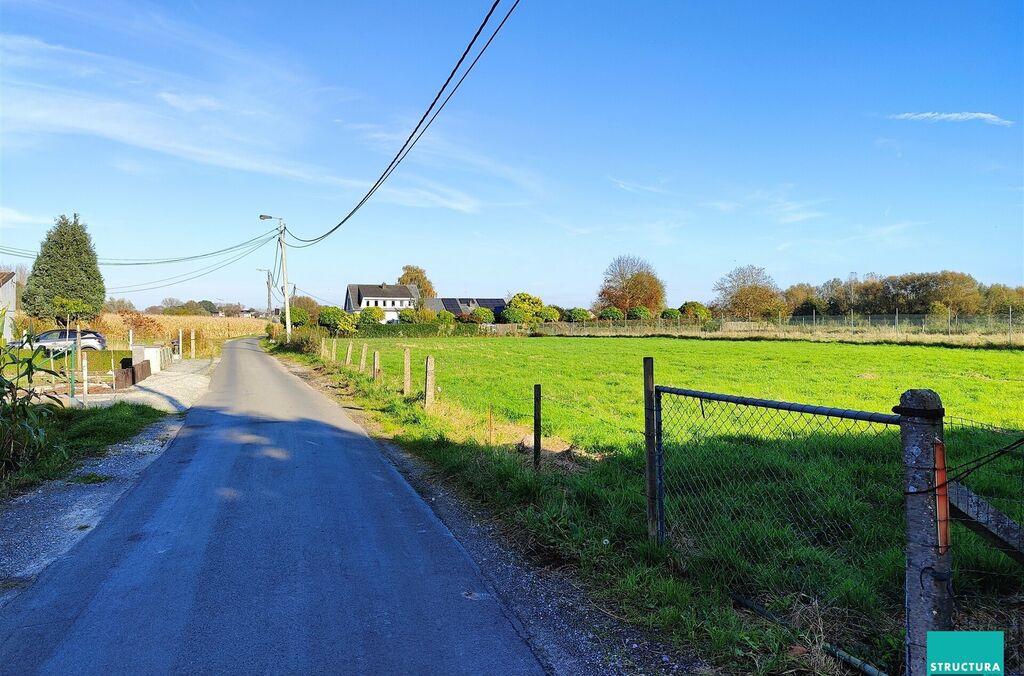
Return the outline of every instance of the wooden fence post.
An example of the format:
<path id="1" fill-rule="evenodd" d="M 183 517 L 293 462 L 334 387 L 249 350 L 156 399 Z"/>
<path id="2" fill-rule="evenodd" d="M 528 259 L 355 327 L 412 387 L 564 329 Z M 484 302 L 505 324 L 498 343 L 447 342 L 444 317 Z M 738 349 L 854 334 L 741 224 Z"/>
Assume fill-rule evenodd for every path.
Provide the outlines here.
<path id="1" fill-rule="evenodd" d="M 424 398 L 424 408 L 429 409 L 432 405 L 434 401 L 435 375 L 434 358 L 427 355 L 425 363 L 425 375 Z"/>
<path id="2" fill-rule="evenodd" d="M 332 345 L 330 359 L 333 363 L 337 361 L 337 337 L 332 337 Z"/>
<path id="3" fill-rule="evenodd" d="M 644 415 L 646 466 L 647 526 L 649 539 L 653 542 L 658 542 L 658 508 L 657 497 L 658 485 L 655 404 L 655 392 L 654 365 L 652 357 L 643 357 Z"/>
<path id="4" fill-rule="evenodd" d="M 350 368 L 352 360 L 353 343 L 354 342 L 350 341 L 347 349 L 345 361 L 345 366 Z"/>
<path id="5" fill-rule="evenodd" d="M 940 541 L 948 531 L 948 524 L 939 524 L 940 512 L 948 519 L 948 499 L 944 490 L 938 490 L 936 447 L 943 444 L 943 410 L 940 396 L 932 390 L 918 389 L 904 392 L 895 411 L 901 415 L 900 429 L 903 452 L 906 527 L 905 600 L 906 620 L 905 663 L 907 676 L 923 676 L 929 673 L 926 650 L 928 631 L 951 631 L 953 606 L 951 553 L 949 543 Z M 939 480 L 945 485 L 944 469 Z"/>
<path id="6" fill-rule="evenodd" d="M 373 353 L 372 370 L 372 377 L 375 382 L 380 382 L 382 378 L 382 373 L 380 363 L 380 352 L 375 350 Z"/>
<path id="7" fill-rule="evenodd" d="M 359 367 L 359 372 L 361 373 L 365 372 L 366 366 L 366 360 L 368 347 L 367 344 L 363 344 L 361 352 Z"/>
<path id="8" fill-rule="evenodd" d="M 178 354 L 179 358 L 183 358 L 184 349 L 183 336 L 183 329 L 179 327 L 178 346 Z"/>
<path id="9" fill-rule="evenodd" d="M 319 355 L 321 359 L 324 359 L 326 355 L 326 338 L 322 336 L 320 343 L 320 351 Z"/>
<path id="10" fill-rule="evenodd" d="M 542 399 L 541 390 L 541 384 L 534 384 L 534 418 L 533 441 L 534 445 L 533 460 L 533 464 L 535 471 L 539 471 L 541 459 L 541 446 L 542 442 L 541 433 L 541 424 L 542 418 L 541 403 Z"/>
<path id="11" fill-rule="evenodd" d="M 407 347 L 404 351 L 403 378 L 403 396 L 410 396 L 412 391 L 411 370 L 411 350 Z"/>
<path id="12" fill-rule="evenodd" d="M 195 330 L 193 327 L 190 331 L 190 359 L 195 360 Z"/>

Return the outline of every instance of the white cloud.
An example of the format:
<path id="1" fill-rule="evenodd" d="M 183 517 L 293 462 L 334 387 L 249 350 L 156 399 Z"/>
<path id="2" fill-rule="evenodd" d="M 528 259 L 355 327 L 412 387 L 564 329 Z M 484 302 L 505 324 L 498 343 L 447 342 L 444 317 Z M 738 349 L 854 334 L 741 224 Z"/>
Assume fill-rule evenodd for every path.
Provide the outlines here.
<path id="1" fill-rule="evenodd" d="M 12 229 L 21 226 L 47 225 L 52 224 L 53 219 L 27 214 L 6 206 L 0 206 L 0 229 Z"/>
<path id="2" fill-rule="evenodd" d="M 643 184 L 639 183 L 625 181 L 609 176 L 607 179 L 613 183 L 622 190 L 633 193 L 642 193 L 644 192 L 658 194 L 669 194 L 669 191 L 660 185 Z"/>
<path id="3" fill-rule="evenodd" d="M 224 104 L 217 100 L 211 97 L 200 95 L 186 95 L 166 91 L 156 94 L 159 98 L 169 105 L 180 110 L 187 112 L 192 112 L 206 110 L 220 110 L 224 108 Z"/>
<path id="4" fill-rule="evenodd" d="M 907 112 L 889 115 L 889 119 L 934 122 L 953 122 L 980 121 L 988 124 L 1000 126 L 1010 126 L 1014 123 L 991 113 L 979 112 L 952 112 L 948 113 L 932 112 Z"/>

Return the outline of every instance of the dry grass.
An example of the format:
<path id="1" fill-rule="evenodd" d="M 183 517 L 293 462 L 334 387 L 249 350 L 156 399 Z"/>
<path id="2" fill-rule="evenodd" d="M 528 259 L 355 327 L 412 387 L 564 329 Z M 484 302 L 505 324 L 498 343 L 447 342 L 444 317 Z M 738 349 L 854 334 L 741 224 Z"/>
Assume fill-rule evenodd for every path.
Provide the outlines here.
<path id="1" fill-rule="evenodd" d="M 179 330 L 184 340 L 184 354 L 189 356 L 191 331 L 195 330 L 195 352 L 197 357 L 209 357 L 218 355 L 225 341 L 244 336 L 263 335 L 267 320 L 262 319 L 233 317 L 155 315 L 132 313 L 122 314 L 104 313 L 95 320 L 83 323 L 82 327 L 100 331 L 107 339 L 109 349 L 127 349 L 129 341 L 129 329 L 134 330 L 134 343 L 167 344 L 179 338 Z M 18 328 L 29 328 L 30 322 L 34 331 L 38 332 L 54 327 L 54 325 L 18 316 Z"/>

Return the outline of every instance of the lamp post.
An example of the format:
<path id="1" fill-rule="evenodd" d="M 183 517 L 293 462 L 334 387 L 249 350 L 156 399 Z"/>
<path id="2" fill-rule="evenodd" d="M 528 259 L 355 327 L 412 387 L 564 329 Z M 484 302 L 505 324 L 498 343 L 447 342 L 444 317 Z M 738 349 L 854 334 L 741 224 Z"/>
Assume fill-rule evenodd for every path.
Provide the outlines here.
<path id="1" fill-rule="evenodd" d="M 284 297 L 284 313 L 286 336 L 286 340 L 290 342 L 292 328 L 290 316 L 289 288 L 287 267 L 285 233 L 286 228 L 282 218 L 277 217 L 278 224 L 279 246 L 281 256 L 282 268 L 282 278 Z M 267 220 L 276 218 L 262 213 L 259 217 L 260 220 Z"/>

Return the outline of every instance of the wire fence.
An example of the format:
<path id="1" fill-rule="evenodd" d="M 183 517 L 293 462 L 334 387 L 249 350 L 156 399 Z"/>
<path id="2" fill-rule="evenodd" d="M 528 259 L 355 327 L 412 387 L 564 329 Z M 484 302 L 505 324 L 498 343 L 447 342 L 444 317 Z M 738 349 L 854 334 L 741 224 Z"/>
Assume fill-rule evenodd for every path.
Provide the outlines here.
<path id="1" fill-rule="evenodd" d="M 762 608 L 793 627 L 825 627 L 827 641 L 893 671 L 902 671 L 911 654 L 924 654 L 923 640 L 903 642 L 912 547 L 948 549 L 953 575 L 940 583 L 953 592 L 951 628 L 1006 631 L 1007 667 L 1021 669 L 1024 574 L 1019 526 L 1024 516 L 1024 460 L 1019 448 L 1004 449 L 1024 435 L 957 419 L 946 420 L 946 443 L 938 443 L 935 465 L 924 468 L 937 477 L 933 486 L 923 491 L 908 482 L 907 439 L 901 439 L 901 415 L 824 408 L 657 387 L 655 411 L 658 454 L 658 534 L 685 575 L 729 593 L 747 607 Z M 923 496 L 927 505 L 936 504 L 930 528 L 907 527 L 908 495 Z M 932 496 L 945 487 L 949 498 L 948 516 Z M 1003 526 L 1001 538 L 991 534 L 993 524 Z M 945 521 L 950 527 L 944 541 L 941 524 Z"/>

